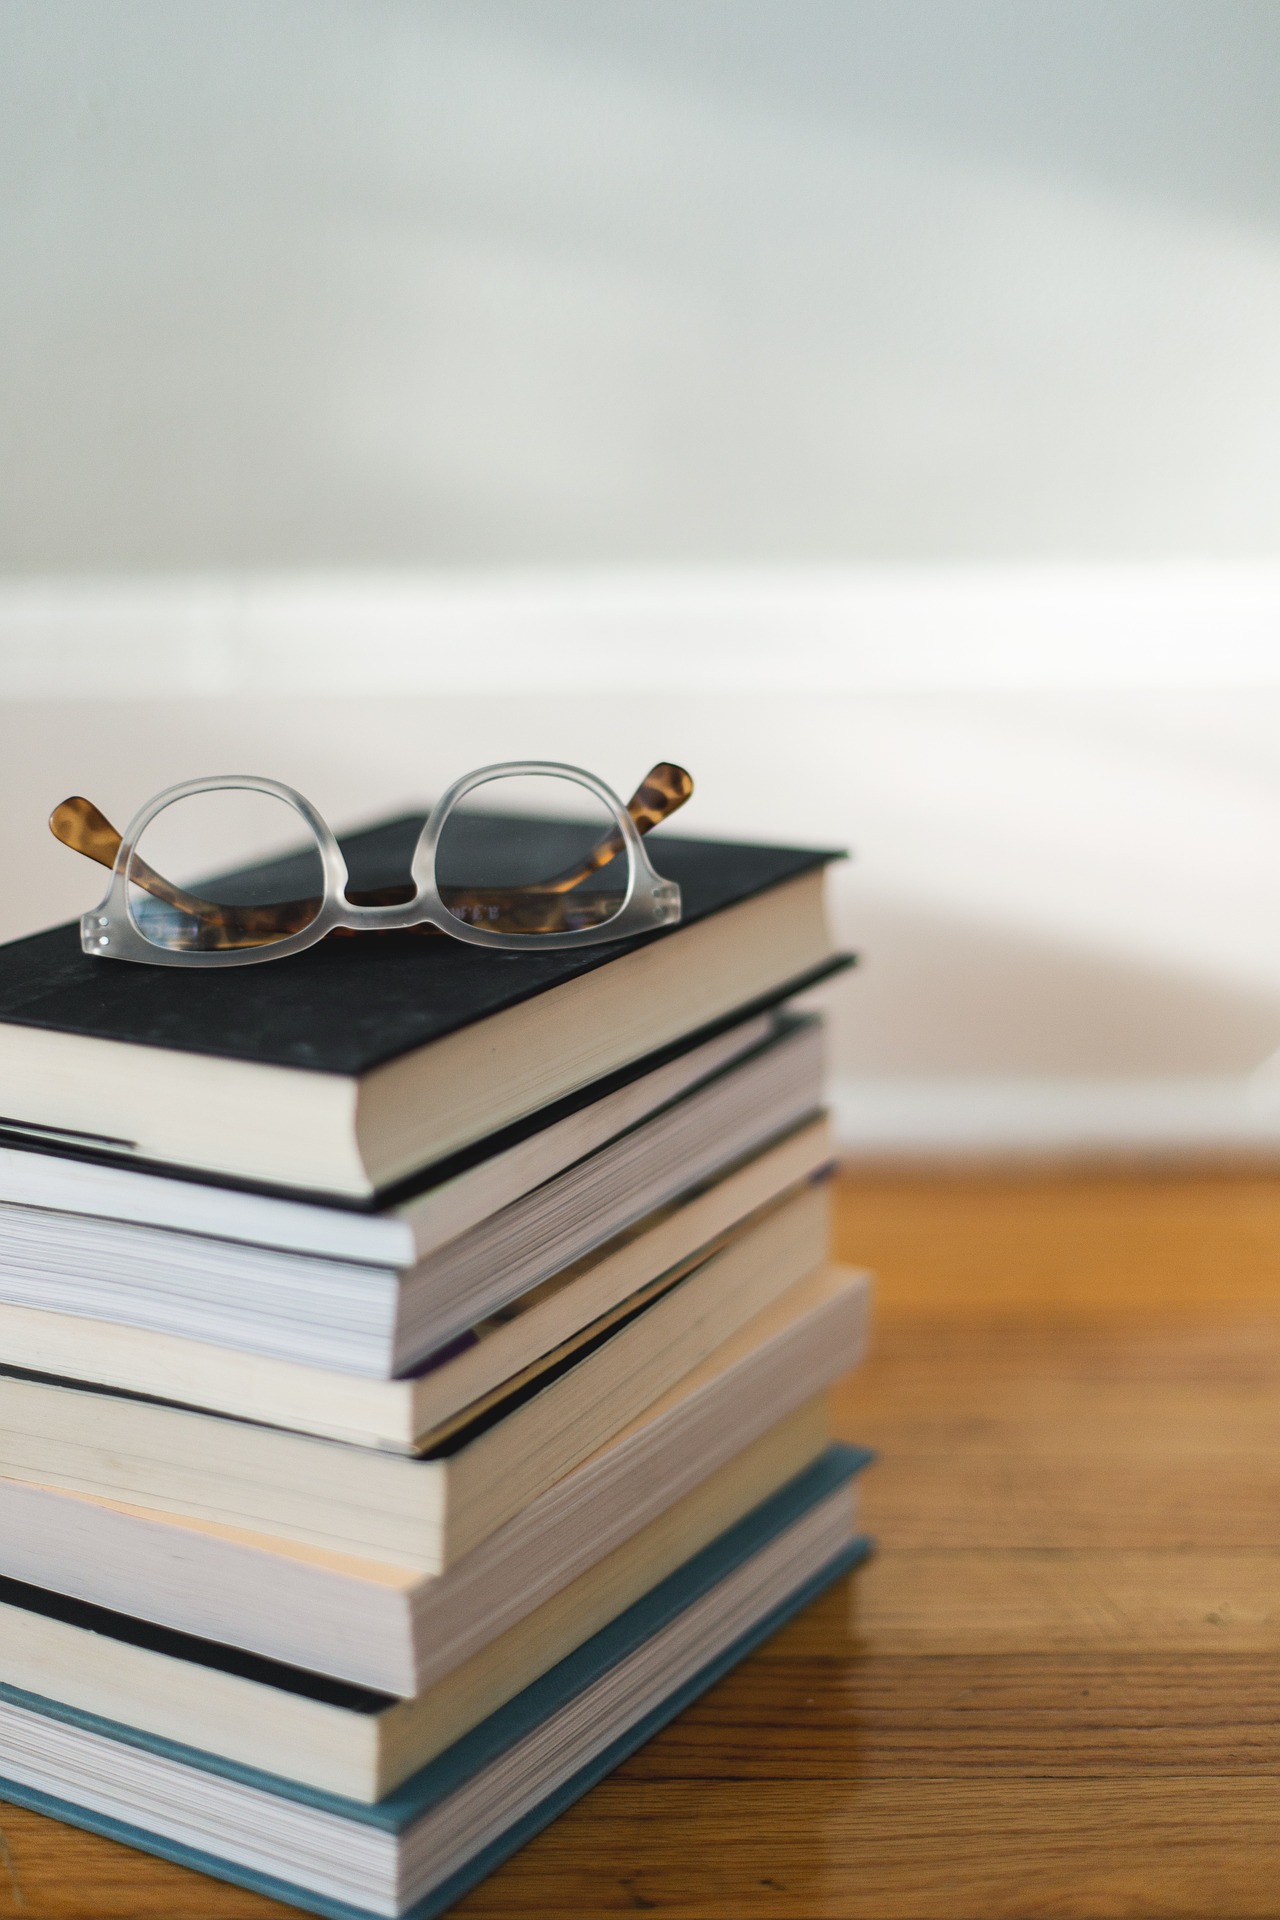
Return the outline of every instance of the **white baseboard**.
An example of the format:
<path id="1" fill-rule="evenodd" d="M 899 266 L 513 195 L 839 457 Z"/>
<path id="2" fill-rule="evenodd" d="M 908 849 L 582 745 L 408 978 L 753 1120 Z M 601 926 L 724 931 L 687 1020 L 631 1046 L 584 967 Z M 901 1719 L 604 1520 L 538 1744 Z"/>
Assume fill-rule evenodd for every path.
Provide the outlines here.
<path id="1" fill-rule="evenodd" d="M 0 693 L 31 698 L 125 698 L 304 691 L 317 694 L 628 690 L 849 693 L 871 690 L 1253 687 L 1280 684 L 1280 566 L 1273 562 L 536 570 L 478 573 L 430 571 L 12 578 L 0 581 Z"/>
<path id="2" fill-rule="evenodd" d="M 856 1160 L 949 1160 L 1142 1154 L 1223 1155 L 1235 1152 L 1280 1155 L 1280 1091 L 1269 1073 L 1249 1076 L 1154 1077 L 1137 1079 L 946 1078 L 837 1078 L 830 1091 L 837 1137 L 844 1156 Z"/>

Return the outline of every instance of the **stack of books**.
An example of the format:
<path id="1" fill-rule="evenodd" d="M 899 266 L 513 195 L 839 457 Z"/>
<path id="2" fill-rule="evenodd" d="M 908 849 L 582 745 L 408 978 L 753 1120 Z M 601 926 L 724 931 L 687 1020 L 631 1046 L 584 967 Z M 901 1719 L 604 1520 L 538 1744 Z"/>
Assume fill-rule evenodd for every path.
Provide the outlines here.
<path id="1" fill-rule="evenodd" d="M 272 965 L 204 972 L 95 961 L 63 927 L 0 952 L 0 1797 L 332 1917 L 439 1913 L 862 1554 L 850 1484 L 868 1456 L 830 1439 L 826 1391 L 860 1357 L 867 1277 L 830 1265 L 821 1024 L 786 1004 L 839 966 L 822 911 L 824 854 L 659 837 L 654 858 L 684 891 L 681 925 L 631 943 L 530 956 L 393 933 L 333 942 Z M 377 885 L 421 824 L 399 819 L 343 842 L 354 882 Z"/>

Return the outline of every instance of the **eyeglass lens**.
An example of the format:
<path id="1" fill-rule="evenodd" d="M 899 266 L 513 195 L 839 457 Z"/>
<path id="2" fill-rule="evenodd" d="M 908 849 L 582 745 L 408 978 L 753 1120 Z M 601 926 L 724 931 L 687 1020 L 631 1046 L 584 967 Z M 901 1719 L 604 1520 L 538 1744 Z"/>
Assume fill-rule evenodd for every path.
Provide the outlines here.
<path id="1" fill-rule="evenodd" d="M 601 927 L 619 915 L 625 903 L 630 875 L 630 856 L 613 810 L 588 789 L 560 775 L 499 776 L 468 792 L 447 817 L 437 845 L 436 876 L 440 899 L 452 918 L 499 933 L 550 935 Z"/>
<path id="2" fill-rule="evenodd" d="M 308 927 L 323 905 L 324 879 L 320 850 L 309 824 L 287 800 L 251 789 L 225 788 L 191 794 L 169 803 L 146 825 L 131 855 L 127 875 L 129 910 L 136 927 L 151 944 L 172 951 L 210 951 L 259 947 L 277 943 Z"/>

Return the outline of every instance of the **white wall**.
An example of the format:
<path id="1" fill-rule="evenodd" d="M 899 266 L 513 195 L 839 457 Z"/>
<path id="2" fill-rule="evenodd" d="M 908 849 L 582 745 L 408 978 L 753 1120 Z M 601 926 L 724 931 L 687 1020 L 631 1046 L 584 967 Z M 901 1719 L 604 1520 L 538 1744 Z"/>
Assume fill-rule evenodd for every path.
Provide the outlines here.
<path id="1" fill-rule="evenodd" d="M 7 0 L 0 13 L 0 337 L 5 387 L 0 492 L 0 564 L 11 570 L 1067 556 L 1272 555 L 1280 516 L 1280 10 L 1267 0 L 182 0 Z"/>

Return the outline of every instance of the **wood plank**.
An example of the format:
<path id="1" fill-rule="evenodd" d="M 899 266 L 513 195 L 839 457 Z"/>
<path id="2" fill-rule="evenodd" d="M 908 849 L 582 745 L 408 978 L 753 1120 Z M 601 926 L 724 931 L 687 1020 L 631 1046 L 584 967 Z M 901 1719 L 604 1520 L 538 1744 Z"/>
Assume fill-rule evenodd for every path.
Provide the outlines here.
<path id="1" fill-rule="evenodd" d="M 1098 1651 L 1062 1653 L 834 1657 L 828 1647 L 802 1652 L 783 1636 L 750 1667 L 726 1678 L 696 1714 L 685 1715 L 626 1765 L 625 1777 L 644 1780 L 789 1779 L 872 1782 L 1026 1776 L 1127 1781 L 1136 1768 L 1147 1777 L 1205 1772 L 1280 1779 L 1280 1665 L 1271 1654 Z"/>
<path id="2" fill-rule="evenodd" d="M 639 1783 L 623 1775 L 604 1785 L 456 1910 L 470 1920 L 553 1912 L 585 1920 L 649 1910 L 668 1920 L 884 1920 L 886 1914 L 933 1920 L 1111 1920 L 1120 1915 L 1274 1920 L 1280 1871 L 1280 1835 L 1275 1782 L 1197 1773 L 1185 1777 L 1129 1778 L 1120 1792 L 1113 1781 L 999 1779 L 997 1792 L 982 1780 L 880 1783 L 753 1782 Z"/>
<path id="3" fill-rule="evenodd" d="M 977 1549 L 915 1554 L 885 1551 L 854 1584 L 849 1621 L 861 1648 L 881 1652 L 915 1652 L 1086 1650 L 1103 1647 L 1264 1652 L 1280 1650 L 1280 1555 L 1273 1552 L 1005 1552 Z"/>
<path id="4" fill-rule="evenodd" d="M 1117 1314 L 1218 1317 L 1280 1306 L 1280 1211 L 1273 1177 L 1259 1173 L 1126 1172 L 850 1175 L 842 1185 L 838 1257 L 874 1268 L 882 1278 L 881 1312 L 952 1320 L 984 1314 L 1113 1320 Z"/>
<path id="5" fill-rule="evenodd" d="M 863 1503 L 864 1524 L 899 1549 L 983 1549 L 995 1554 L 1010 1549 L 1098 1551 L 1125 1547 L 1179 1549 L 1280 1549 L 1280 1457 L 1237 1454 L 1181 1463 L 1176 1474 L 1152 1457 L 1130 1460 L 1065 1453 L 1045 1458 L 987 1447 L 969 1452 L 961 1475 L 952 1455 L 914 1451 L 895 1455 L 877 1483 L 869 1485 Z"/>
<path id="6" fill-rule="evenodd" d="M 0 1804 L 0 1914 L 11 1920 L 142 1920 L 143 1915 L 158 1920 L 296 1920 L 296 1910 L 16 1807 Z"/>

